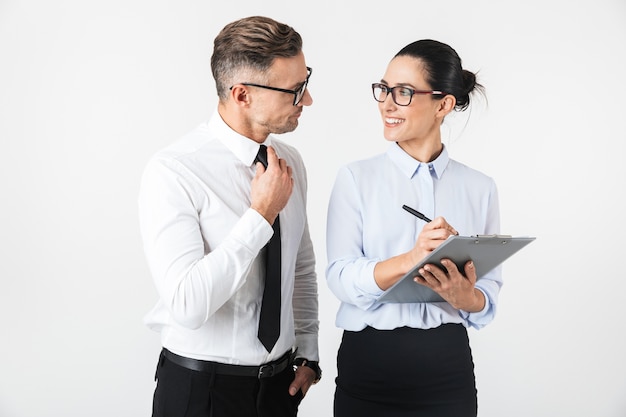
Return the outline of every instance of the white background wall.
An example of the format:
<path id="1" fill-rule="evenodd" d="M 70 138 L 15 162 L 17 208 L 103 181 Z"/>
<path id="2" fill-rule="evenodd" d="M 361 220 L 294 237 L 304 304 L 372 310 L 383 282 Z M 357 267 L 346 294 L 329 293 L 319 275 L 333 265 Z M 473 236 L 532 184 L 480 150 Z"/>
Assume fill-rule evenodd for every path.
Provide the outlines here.
<path id="1" fill-rule="evenodd" d="M 141 321 L 156 299 L 138 235 L 136 199 L 141 171 L 150 155 L 205 120 L 217 104 L 209 64 L 213 38 L 228 21 L 260 13 L 291 24 L 303 35 L 307 63 L 315 69 L 309 87 L 315 103 L 305 110 L 298 131 L 282 137 L 299 148 L 307 164 L 310 183 L 309 219 L 317 254 L 321 307 L 321 358 L 325 377 L 302 403 L 300 416 L 331 416 L 336 354 L 341 332 L 333 326 L 337 303 L 325 284 L 325 220 L 328 197 L 339 165 L 386 150 L 376 106 L 368 84 L 380 79 L 390 58 L 405 44 L 424 37 L 449 42 L 486 86 L 489 102 L 449 120 L 443 132 L 452 157 L 494 177 L 500 189 L 503 233 L 537 236 L 537 241 L 504 264 L 505 282 L 497 320 L 481 331 L 469 330 L 475 359 L 481 417 L 578 416 L 622 417 L 626 415 L 626 369 L 624 239 L 626 232 L 624 100 L 626 96 L 626 3 L 622 0 L 529 0 L 517 3 L 460 0 L 379 2 L 246 0 L 219 3 L 196 0 L 23 1 L 0 0 L 0 417 L 150 416 L 154 369 L 160 347 L 158 335 L 146 329 Z"/>

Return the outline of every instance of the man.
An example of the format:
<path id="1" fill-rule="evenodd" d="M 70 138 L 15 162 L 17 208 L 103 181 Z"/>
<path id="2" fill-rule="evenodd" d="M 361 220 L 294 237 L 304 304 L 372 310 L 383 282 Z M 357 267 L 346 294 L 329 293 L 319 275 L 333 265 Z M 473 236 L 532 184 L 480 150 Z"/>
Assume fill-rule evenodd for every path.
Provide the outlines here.
<path id="1" fill-rule="evenodd" d="M 267 417 L 296 416 L 299 403 L 311 385 L 321 378 L 318 362 L 318 303 L 314 252 L 308 229 L 306 211 L 306 172 L 299 152 L 269 134 L 290 132 L 296 128 L 304 106 L 313 104 L 307 86 L 311 70 L 305 64 L 301 37 L 293 28 L 264 17 L 249 17 L 230 23 L 215 38 L 211 64 L 219 98 L 217 110 L 209 121 L 158 153 L 150 160 L 143 175 L 139 199 L 140 224 L 147 258 L 159 295 L 158 303 L 145 319 L 147 326 L 161 332 L 163 348 L 157 369 L 152 416 L 252 416 Z M 265 301 L 270 305 L 271 291 L 275 291 L 275 319 L 267 332 L 261 324 Z"/>

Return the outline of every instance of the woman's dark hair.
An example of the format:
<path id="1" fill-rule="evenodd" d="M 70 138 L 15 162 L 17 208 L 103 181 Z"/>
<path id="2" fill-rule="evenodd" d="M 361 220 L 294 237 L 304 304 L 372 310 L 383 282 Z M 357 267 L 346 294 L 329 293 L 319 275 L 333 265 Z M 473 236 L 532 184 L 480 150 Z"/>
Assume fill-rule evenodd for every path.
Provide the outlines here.
<path id="1" fill-rule="evenodd" d="M 462 63 L 461 59 L 454 49 L 448 45 L 434 40 L 426 39 L 414 42 L 401 49 L 394 57 L 409 56 L 418 59 L 422 62 L 424 68 L 426 80 L 432 89 L 442 91 L 447 94 L 453 95 L 456 99 L 456 108 L 459 112 L 464 110 L 470 105 L 470 93 L 477 89 L 482 94 L 484 94 L 484 87 L 477 82 L 475 73 L 469 71 L 462 68 Z"/>

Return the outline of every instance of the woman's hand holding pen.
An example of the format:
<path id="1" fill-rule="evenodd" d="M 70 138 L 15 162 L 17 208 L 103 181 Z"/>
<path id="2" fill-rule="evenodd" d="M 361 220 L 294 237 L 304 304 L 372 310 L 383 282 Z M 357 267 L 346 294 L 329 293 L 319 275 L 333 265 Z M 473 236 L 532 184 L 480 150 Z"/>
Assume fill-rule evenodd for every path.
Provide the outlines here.
<path id="1" fill-rule="evenodd" d="M 427 223 L 422 230 L 414 247 L 410 251 L 377 263 L 374 269 L 374 279 L 381 290 L 386 290 L 394 284 L 420 261 L 447 239 L 450 235 L 458 235 L 458 232 L 442 217 L 438 217 Z"/>
<path id="2" fill-rule="evenodd" d="M 419 235 L 416 243 L 413 249 L 409 252 L 410 262 L 409 269 L 418 263 L 451 236 L 460 234 L 442 217 L 438 217 L 425 225 Z"/>

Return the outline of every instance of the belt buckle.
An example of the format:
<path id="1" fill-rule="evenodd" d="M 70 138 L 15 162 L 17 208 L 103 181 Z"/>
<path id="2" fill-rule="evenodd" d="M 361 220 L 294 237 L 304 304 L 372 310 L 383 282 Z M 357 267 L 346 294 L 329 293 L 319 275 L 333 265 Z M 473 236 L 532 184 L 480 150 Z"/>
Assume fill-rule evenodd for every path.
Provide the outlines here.
<path id="1" fill-rule="evenodd" d="M 267 365 L 262 365 L 259 369 L 258 375 L 258 379 L 269 377 L 273 377 L 275 370 L 275 365 L 273 364 L 265 364 Z"/>

